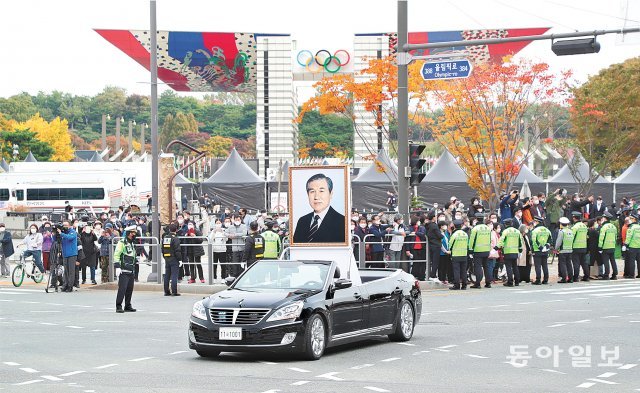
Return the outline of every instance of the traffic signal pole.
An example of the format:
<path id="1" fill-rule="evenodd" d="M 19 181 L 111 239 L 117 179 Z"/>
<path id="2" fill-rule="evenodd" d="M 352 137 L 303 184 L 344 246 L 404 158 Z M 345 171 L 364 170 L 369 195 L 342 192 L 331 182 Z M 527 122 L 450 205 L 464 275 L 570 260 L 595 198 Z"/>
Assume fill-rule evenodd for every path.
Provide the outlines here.
<path id="1" fill-rule="evenodd" d="M 408 123 L 408 63 L 402 61 L 398 61 L 398 119 L 397 117 L 398 127 L 397 133 L 398 141 L 398 205 L 399 213 L 405 217 L 405 222 L 409 222 L 409 183 L 407 175 L 407 171 L 409 162 Z M 398 0 L 397 31 L 398 35 L 397 52 L 397 56 L 401 56 L 405 54 L 403 49 L 408 40 L 408 5 L 407 0 Z"/>

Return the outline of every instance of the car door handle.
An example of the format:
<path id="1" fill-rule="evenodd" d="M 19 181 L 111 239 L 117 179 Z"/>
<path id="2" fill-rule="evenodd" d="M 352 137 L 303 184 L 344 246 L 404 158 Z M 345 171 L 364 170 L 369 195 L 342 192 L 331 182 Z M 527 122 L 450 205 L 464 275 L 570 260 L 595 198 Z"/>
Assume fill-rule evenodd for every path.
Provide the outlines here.
<path id="1" fill-rule="evenodd" d="M 360 300 L 362 299 L 362 296 L 358 293 L 354 293 L 353 295 L 355 299 Z"/>

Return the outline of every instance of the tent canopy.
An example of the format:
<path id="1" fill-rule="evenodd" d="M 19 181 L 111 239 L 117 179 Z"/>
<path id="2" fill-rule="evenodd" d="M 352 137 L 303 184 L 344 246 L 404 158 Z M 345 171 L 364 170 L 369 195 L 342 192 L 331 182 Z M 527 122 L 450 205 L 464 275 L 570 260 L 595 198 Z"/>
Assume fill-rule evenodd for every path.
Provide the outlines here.
<path id="1" fill-rule="evenodd" d="M 458 164 L 452 154 L 446 150 L 427 173 L 422 182 L 424 183 L 443 182 L 449 182 L 466 183 L 467 176 L 460 166 Z"/>
<path id="2" fill-rule="evenodd" d="M 376 158 L 372 163 L 372 164 L 360 171 L 357 177 L 351 182 L 356 183 L 366 182 L 367 183 L 387 183 L 396 182 L 398 177 L 398 167 L 389 157 L 387 153 L 383 148 L 377 154 Z"/>
<path id="3" fill-rule="evenodd" d="M 634 162 L 617 178 L 613 181 L 617 184 L 640 184 L 640 156 L 638 156 Z"/>
<path id="4" fill-rule="evenodd" d="M 203 182 L 205 184 L 263 184 L 266 182 L 261 178 L 247 165 L 234 148 L 227 159 L 217 171 L 210 177 Z"/>
<path id="5" fill-rule="evenodd" d="M 578 180 L 573 176 L 570 169 L 569 164 L 565 164 L 550 180 L 549 178 L 549 183 L 557 183 L 570 184 L 579 183 L 579 179 L 588 179 L 590 169 L 588 163 L 580 156 L 576 155 L 570 162 L 572 164 L 575 159 L 579 159 L 580 161 L 579 165 L 576 169 Z M 594 183 L 599 184 L 611 183 L 602 177 L 603 176 L 598 175 L 598 176 Z"/>
<path id="6" fill-rule="evenodd" d="M 24 161 L 25 162 L 38 162 L 34 156 L 31 151 L 30 151 Z"/>
<path id="7" fill-rule="evenodd" d="M 544 183 L 542 179 L 541 179 L 536 175 L 524 164 L 523 164 L 518 175 L 515 180 L 516 185 L 517 184 L 523 184 L 525 181 L 530 184 L 535 183 Z"/>
<path id="8" fill-rule="evenodd" d="M 4 158 L 2 158 L 2 160 L 0 162 L 0 166 L 5 172 L 9 172 L 10 168 L 9 164 L 6 162 Z"/>

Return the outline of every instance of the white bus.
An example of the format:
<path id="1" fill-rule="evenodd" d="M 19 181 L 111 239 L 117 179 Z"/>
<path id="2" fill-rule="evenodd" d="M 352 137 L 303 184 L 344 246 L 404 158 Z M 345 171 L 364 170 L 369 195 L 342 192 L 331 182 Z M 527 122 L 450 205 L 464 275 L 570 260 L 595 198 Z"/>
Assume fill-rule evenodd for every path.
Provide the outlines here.
<path id="1" fill-rule="evenodd" d="M 11 210 L 22 206 L 22 210 L 31 211 L 57 210 L 65 208 L 65 201 L 68 201 L 71 206 L 76 210 L 83 209 L 92 210 L 96 212 L 108 211 L 110 208 L 110 199 L 108 190 L 103 183 L 94 182 L 70 183 L 39 182 L 39 183 L 18 184 L 9 188 L 8 204 L 7 208 Z M 0 191 L 0 198 L 4 195 L 4 191 Z"/>

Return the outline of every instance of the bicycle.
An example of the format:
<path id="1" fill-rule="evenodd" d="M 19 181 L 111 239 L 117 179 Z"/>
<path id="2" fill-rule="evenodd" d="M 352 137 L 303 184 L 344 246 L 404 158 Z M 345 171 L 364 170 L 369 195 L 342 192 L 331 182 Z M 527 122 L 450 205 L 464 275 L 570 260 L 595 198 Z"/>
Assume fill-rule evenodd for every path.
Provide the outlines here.
<path id="1" fill-rule="evenodd" d="M 25 276 L 32 279 L 36 283 L 41 283 L 44 277 L 44 273 L 40 271 L 38 267 L 36 266 L 32 257 L 28 261 L 24 256 L 24 249 L 19 254 L 20 256 L 13 270 L 12 275 L 12 282 L 15 287 L 20 287 L 24 280 Z M 27 269 L 29 264 L 31 264 L 31 269 Z"/>

